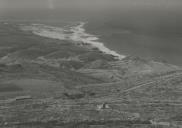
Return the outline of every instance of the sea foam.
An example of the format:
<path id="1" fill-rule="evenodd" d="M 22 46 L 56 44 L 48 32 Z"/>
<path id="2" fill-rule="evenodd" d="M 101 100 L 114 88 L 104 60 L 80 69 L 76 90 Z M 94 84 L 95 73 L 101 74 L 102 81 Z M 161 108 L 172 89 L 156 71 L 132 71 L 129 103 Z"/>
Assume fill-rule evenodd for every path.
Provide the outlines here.
<path id="1" fill-rule="evenodd" d="M 112 55 L 118 59 L 122 59 L 126 57 L 123 55 L 118 54 L 116 51 L 111 50 L 104 45 L 104 43 L 100 42 L 99 43 L 99 38 L 97 36 L 87 33 L 84 27 L 86 23 L 82 22 L 79 23 L 79 24 L 71 26 L 71 27 L 64 28 L 49 26 L 41 24 L 34 24 L 27 26 L 23 26 L 22 29 L 28 31 L 30 31 L 35 34 L 40 36 L 57 39 L 62 40 L 72 40 L 70 41 L 77 43 L 75 42 L 80 42 L 91 45 L 92 47 L 96 47 L 97 48 L 101 51 L 106 54 L 108 54 Z"/>

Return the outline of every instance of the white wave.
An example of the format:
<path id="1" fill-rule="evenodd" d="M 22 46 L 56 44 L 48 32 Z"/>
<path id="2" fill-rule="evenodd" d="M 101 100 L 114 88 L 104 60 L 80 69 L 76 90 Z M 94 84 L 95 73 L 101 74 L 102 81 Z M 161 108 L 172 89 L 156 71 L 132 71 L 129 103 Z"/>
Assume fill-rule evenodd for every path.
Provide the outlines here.
<path id="1" fill-rule="evenodd" d="M 66 35 L 64 33 L 64 29 L 50 26 L 48 26 L 40 24 L 33 24 L 30 26 L 23 26 L 22 29 L 28 31 L 26 30 L 31 31 L 34 33 L 34 34 L 45 37 L 57 39 L 64 40 L 66 40 Z"/>
<path id="2" fill-rule="evenodd" d="M 106 54 L 109 54 L 114 56 L 118 59 L 122 59 L 126 57 L 123 55 L 121 55 L 116 52 L 112 50 L 111 50 L 105 46 L 102 42 L 99 42 L 99 38 L 97 36 L 90 34 L 88 34 L 84 28 L 85 24 L 84 22 L 80 22 L 78 25 L 70 27 L 71 28 L 61 28 L 49 26 L 44 25 L 40 24 L 33 24 L 29 26 L 23 26 L 22 29 L 28 31 L 26 30 L 31 31 L 35 34 L 41 36 L 51 38 L 62 40 L 70 40 L 74 42 L 81 42 L 86 44 L 90 44 L 92 46 L 97 48 L 101 51 Z"/>

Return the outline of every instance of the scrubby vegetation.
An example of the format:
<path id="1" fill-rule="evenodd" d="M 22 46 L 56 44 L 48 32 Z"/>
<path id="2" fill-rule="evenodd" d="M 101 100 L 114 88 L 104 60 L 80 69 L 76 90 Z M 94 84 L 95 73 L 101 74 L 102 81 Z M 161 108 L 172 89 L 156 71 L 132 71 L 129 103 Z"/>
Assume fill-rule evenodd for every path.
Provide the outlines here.
<path id="1" fill-rule="evenodd" d="M 146 60 L 136 57 L 128 57 L 122 60 L 116 60 L 113 56 L 104 54 L 97 49 L 87 45 L 78 45 L 68 41 L 63 41 L 40 37 L 29 32 L 25 32 L 19 29 L 19 26 L 13 23 L 7 24 L 0 23 L 0 111 L 0 127 L 5 128 L 93 128 L 175 128 L 182 127 L 181 117 L 182 111 L 182 71 L 180 67 L 150 60 Z M 21 100 L 16 100 L 18 98 Z"/>

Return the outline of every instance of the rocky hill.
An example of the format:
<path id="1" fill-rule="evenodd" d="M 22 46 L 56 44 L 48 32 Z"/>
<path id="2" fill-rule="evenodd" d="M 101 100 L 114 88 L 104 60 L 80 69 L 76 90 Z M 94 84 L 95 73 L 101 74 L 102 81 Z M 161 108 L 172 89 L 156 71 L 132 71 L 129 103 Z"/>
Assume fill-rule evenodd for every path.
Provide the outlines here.
<path id="1" fill-rule="evenodd" d="M 0 127 L 5 128 L 94 128 L 154 128 L 158 127 L 163 128 L 177 128 L 182 127 L 182 72 L 181 67 L 155 61 L 142 59 L 138 57 L 129 56 L 121 60 L 117 59 L 112 55 L 106 54 L 88 44 L 76 43 L 70 41 L 53 39 L 42 37 L 29 32 L 22 31 L 17 24 L 13 23 L 5 24 L 0 22 Z"/>

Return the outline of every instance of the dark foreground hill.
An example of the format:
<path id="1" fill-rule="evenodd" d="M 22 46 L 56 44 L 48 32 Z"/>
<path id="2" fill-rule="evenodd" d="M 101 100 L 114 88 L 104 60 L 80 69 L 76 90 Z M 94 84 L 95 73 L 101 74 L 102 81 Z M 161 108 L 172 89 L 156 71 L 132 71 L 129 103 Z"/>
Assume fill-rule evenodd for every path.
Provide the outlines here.
<path id="1" fill-rule="evenodd" d="M 97 49 L 87 45 L 79 45 L 72 42 L 40 37 L 28 32 L 21 31 L 16 24 L 5 24 L 1 23 L 0 26 L 0 110 L 0 127 L 5 128 L 157 128 L 177 128 L 182 127 L 182 71 L 180 67 L 174 66 L 169 64 L 147 60 L 136 57 L 127 57 L 122 60 L 117 60 L 111 55 L 104 54 Z"/>

